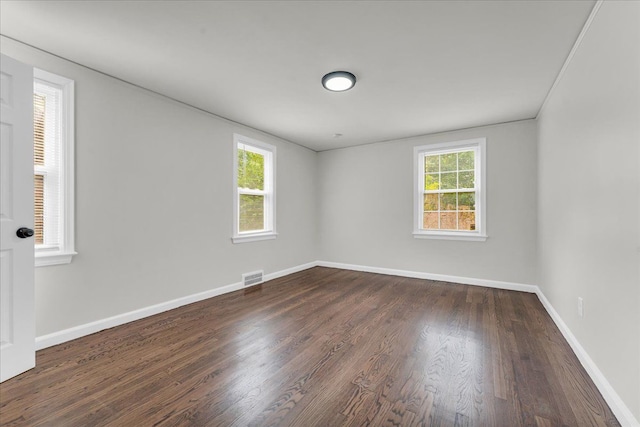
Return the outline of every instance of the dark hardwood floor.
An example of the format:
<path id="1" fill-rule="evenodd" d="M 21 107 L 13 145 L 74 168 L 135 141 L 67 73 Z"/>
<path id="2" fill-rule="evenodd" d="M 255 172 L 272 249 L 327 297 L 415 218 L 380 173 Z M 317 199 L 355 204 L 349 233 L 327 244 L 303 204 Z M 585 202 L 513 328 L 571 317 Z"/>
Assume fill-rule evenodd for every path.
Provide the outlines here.
<path id="1" fill-rule="evenodd" d="M 620 425 L 534 294 L 317 267 L 263 284 L 259 290 L 223 295 L 37 352 L 37 368 L 0 385 L 0 423 L 4 426 L 290 426 L 381 426 L 591 426 Z"/>

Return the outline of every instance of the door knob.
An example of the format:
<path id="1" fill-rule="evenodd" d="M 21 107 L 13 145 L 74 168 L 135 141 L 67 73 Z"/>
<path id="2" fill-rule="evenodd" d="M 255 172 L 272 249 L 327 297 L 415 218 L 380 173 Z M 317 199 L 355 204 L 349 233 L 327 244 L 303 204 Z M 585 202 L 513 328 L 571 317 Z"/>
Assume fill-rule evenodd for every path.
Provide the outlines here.
<path id="1" fill-rule="evenodd" d="M 28 238 L 33 236 L 34 234 L 34 230 L 25 227 L 21 227 L 16 231 L 16 235 L 20 238 Z"/>

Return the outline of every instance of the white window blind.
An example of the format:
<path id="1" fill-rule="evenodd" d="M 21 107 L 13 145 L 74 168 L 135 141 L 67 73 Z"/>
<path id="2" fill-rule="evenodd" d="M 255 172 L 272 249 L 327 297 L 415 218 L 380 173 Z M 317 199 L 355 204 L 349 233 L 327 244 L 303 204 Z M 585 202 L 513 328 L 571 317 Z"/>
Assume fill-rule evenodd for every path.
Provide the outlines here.
<path id="1" fill-rule="evenodd" d="M 74 81 L 39 69 L 34 69 L 34 196 L 35 266 L 42 266 L 69 263 L 75 253 L 74 246 Z"/>
<path id="2" fill-rule="evenodd" d="M 34 142 L 35 208 L 35 225 L 36 245 L 43 249 L 50 248 L 57 248 L 61 245 L 60 226 L 61 215 L 60 208 L 60 153 L 61 125 L 60 121 L 62 93 L 61 89 L 46 84 L 36 80 L 34 84 Z"/>

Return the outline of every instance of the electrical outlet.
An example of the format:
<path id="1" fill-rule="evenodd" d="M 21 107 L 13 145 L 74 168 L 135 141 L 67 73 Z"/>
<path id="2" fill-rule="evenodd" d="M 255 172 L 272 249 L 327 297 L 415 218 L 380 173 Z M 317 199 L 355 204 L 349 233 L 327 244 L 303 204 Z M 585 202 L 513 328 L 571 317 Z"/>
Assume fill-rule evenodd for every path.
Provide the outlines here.
<path id="1" fill-rule="evenodd" d="M 583 299 L 582 297 L 578 297 L 578 314 L 580 318 L 583 318 L 584 316 L 584 308 Z"/>

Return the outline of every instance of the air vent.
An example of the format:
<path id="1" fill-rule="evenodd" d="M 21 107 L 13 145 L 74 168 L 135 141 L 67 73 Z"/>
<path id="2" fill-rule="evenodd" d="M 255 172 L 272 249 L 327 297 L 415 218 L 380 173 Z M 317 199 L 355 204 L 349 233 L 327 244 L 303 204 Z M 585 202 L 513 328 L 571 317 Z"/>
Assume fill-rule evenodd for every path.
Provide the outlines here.
<path id="1" fill-rule="evenodd" d="M 260 283 L 263 281 L 263 271 L 256 271 L 254 272 L 253 272 L 242 274 L 243 284 L 244 287 L 249 286 Z"/>

